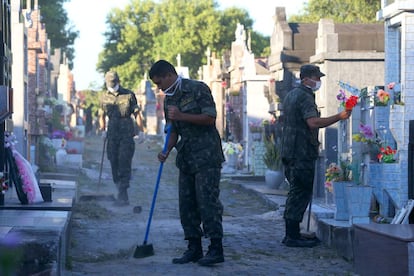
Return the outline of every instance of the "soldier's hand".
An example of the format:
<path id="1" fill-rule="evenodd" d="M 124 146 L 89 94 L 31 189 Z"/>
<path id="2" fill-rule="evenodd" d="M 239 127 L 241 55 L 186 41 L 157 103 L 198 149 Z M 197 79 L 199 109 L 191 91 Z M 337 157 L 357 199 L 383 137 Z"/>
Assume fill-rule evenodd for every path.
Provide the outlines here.
<path id="1" fill-rule="evenodd" d="M 169 105 L 168 108 L 168 116 L 170 120 L 180 120 L 181 112 L 178 108 L 177 106 Z"/>
<path id="2" fill-rule="evenodd" d="M 107 133 L 104 129 L 101 133 L 101 136 L 103 140 L 105 140 L 107 136 Z"/>
<path id="3" fill-rule="evenodd" d="M 347 119 L 351 116 L 352 112 L 352 110 L 344 110 L 340 112 L 339 115 L 341 120 L 343 120 Z"/>
<path id="4" fill-rule="evenodd" d="M 158 156 L 158 160 L 161 162 L 165 162 L 168 157 L 169 153 L 168 151 L 164 154 L 163 152 L 159 152 L 157 158 Z"/>

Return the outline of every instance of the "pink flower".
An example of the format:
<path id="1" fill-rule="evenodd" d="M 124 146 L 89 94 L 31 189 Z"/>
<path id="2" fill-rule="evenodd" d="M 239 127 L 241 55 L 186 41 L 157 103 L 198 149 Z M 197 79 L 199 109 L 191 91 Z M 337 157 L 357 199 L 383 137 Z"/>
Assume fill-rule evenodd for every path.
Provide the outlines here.
<path id="1" fill-rule="evenodd" d="M 330 192 L 333 192 L 333 186 L 331 181 L 326 181 L 324 187 L 325 185 L 325 189 Z"/>
<path id="2" fill-rule="evenodd" d="M 377 96 L 379 101 L 384 104 L 387 104 L 390 98 L 390 97 L 389 93 L 383 90 L 384 89 L 379 89 L 377 93 Z"/>
<path id="3" fill-rule="evenodd" d="M 388 90 L 390 90 L 394 89 L 396 83 L 394 82 L 392 82 L 387 85 Z"/>

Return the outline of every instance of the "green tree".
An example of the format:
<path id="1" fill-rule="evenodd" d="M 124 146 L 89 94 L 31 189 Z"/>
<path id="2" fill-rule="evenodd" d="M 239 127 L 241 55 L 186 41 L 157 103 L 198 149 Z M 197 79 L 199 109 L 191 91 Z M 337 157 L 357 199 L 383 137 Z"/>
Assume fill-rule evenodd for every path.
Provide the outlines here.
<path id="1" fill-rule="evenodd" d="M 136 89 L 153 62 L 161 58 L 175 63 L 176 57 L 180 53 L 182 66 L 189 66 L 191 77 L 195 77 L 200 66 L 206 62 L 205 50 L 209 48 L 219 56 L 230 46 L 235 37 L 234 32 L 238 23 L 243 24 L 246 30 L 251 29 L 253 22 L 246 10 L 234 8 L 227 9 L 223 11 L 218 10 L 217 5 L 214 0 L 164 0 L 160 1 L 144 0 L 133 0 L 124 10 L 113 9 L 107 17 L 108 30 L 105 34 L 106 40 L 103 51 L 99 55 L 97 70 L 102 73 L 112 69 L 117 70 L 120 76 L 122 85 L 131 89 Z M 255 54 L 260 56 L 269 44 L 268 39 L 259 33 L 252 34 L 255 40 L 251 43 L 256 46 Z"/>
<path id="2" fill-rule="evenodd" d="M 51 42 L 52 51 L 59 48 L 62 49 L 62 52 L 65 52 L 69 62 L 69 68 L 73 69 L 73 60 L 75 56 L 74 43 L 79 34 L 75 28 L 70 22 L 66 11 L 63 6 L 65 2 L 71 1 L 69 0 L 56 0 L 52 1 L 48 0 L 39 0 L 39 4 L 42 18 L 42 22 L 45 23 L 46 30 L 49 38 Z"/>
<path id="3" fill-rule="evenodd" d="M 83 108 L 87 108 L 87 107 L 91 106 L 92 114 L 97 114 L 100 107 L 100 100 L 102 96 L 103 92 L 104 91 L 85 90 L 80 92 L 81 94 L 82 92 L 85 96 L 85 97 L 83 105 Z"/>
<path id="4" fill-rule="evenodd" d="M 301 14 L 291 16 L 289 19 L 290 22 L 294 22 L 311 23 L 309 22 L 317 23 L 322 18 L 326 18 L 333 19 L 337 23 L 365 23 L 376 22 L 376 13 L 380 8 L 380 0 L 309 0 L 308 4 L 304 4 L 304 8 Z"/>

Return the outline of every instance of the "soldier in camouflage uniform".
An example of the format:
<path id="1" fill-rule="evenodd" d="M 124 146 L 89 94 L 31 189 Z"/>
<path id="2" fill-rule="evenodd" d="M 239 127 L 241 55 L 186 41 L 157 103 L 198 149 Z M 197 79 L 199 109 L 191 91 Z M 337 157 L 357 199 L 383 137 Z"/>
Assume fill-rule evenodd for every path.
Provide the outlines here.
<path id="1" fill-rule="evenodd" d="M 128 189 L 131 176 L 132 160 L 135 149 L 135 140 L 134 142 L 135 131 L 134 120 L 137 124 L 138 128 L 142 130 L 142 119 L 140 113 L 140 108 L 138 104 L 134 93 L 120 86 L 119 78 L 117 72 L 108 71 L 105 76 L 107 90 L 102 97 L 101 104 L 100 122 L 101 130 L 106 134 L 107 144 L 107 156 L 111 166 L 113 180 L 118 190 L 118 196 L 115 205 L 121 206 L 125 206 L 129 204 L 127 189 Z M 106 126 L 106 117 L 108 117 L 108 121 Z"/>
<path id="2" fill-rule="evenodd" d="M 179 169 L 179 209 L 181 222 L 184 232 L 185 239 L 188 240 L 188 250 L 179 258 L 174 258 L 173 263 L 180 264 L 196 262 L 201 265 L 210 265 L 224 261 L 222 242 L 223 233 L 222 222 L 223 207 L 219 199 L 219 185 L 221 174 L 221 167 L 224 160 L 221 143 L 221 139 L 215 126 L 216 112 L 215 103 L 208 86 L 202 82 L 181 78 L 177 73 L 173 65 L 164 60 L 159 60 L 150 68 L 149 75 L 152 81 L 165 93 L 164 108 L 166 123 L 171 124 L 172 130 L 167 146 L 168 151 L 164 154 L 162 152 L 157 156 L 161 162 L 165 161 L 174 146 L 177 150 L 176 165 Z M 210 244 L 207 254 L 203 257 L 201 237 L 204 235 L 210 238 Z"/>
<path id="3" fill-rule="evenodd" d="M 300 72 L 301 85 L 289 92 L 283 100 L 284 122 L 282 140 L 282 160 L 284 165 L 286 177 L 290 184 L 290 189 L 287 197 L 284 215 L 286 226 L 286 234 L 283 242 L 286 246 L 293 247 L 312 247 L 318 244 L 318 239 L 306 239 L 300 235 L 300 222 L 302 221 L 304 213 L 312 197 L 314 175 L 315 173 L 315 162 L 318 156 L 319 147 L 318 134 L 318 129 L 329 126 L 341 120 L 349 119 L 352 111 L 343 111 L 335 115 L 321 119 L 315 101 L 314 92 L 320 88 L 321 83 L 320 78 L 325 76 L 320 70 L 318 66 L 308 64 L 301 67 Z"/>

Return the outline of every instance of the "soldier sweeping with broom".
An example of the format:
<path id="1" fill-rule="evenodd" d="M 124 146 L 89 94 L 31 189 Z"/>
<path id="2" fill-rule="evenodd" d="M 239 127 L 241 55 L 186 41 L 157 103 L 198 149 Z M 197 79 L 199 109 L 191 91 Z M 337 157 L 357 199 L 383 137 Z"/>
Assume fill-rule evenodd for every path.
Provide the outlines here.
<path id="1" fill-rule="evenodd" d="M 159 161 L 164 162 L 174 146 L 177 150 L 176 164 L 179 169 L 179 209 L 181 222 L 184 232 L 184 237 L 188 242 L 188 248 L 181 257 L 175 258 L 171 261 L 176 264 L 183 264 L 195 261 L 204 266 L 224 262 L 222 242 L 223 235 L 222 220 L 223 207 L 219 199 L 219 185 L 221 173 L 221 167 L 224 160 L 221 144 L 221 139 L 215 126 L 216 112 L 215 104 L 210 90 L 206 84 L 193 80 L 180 78 L 173 65 L 164 60 L 159 60 L 150 68 L 149 77 L 165 94 L 164 109 L 167 125 L 171 127 L 171 134 L 165 151 L 158 154 Z M 204 235 L 210 239 L 210 245 L 207 252 L 204 256 L 201 239 Z"/>

